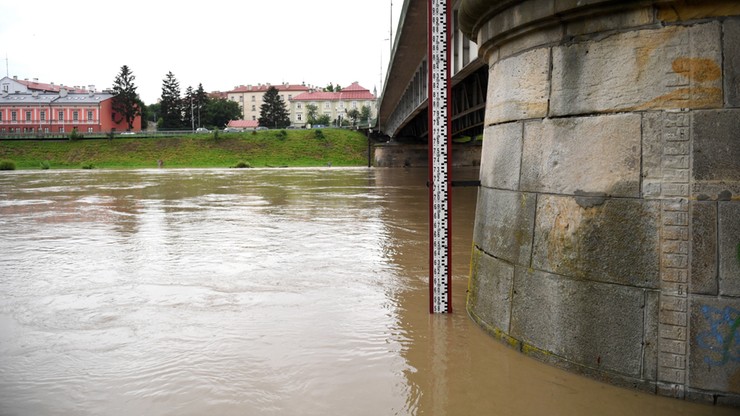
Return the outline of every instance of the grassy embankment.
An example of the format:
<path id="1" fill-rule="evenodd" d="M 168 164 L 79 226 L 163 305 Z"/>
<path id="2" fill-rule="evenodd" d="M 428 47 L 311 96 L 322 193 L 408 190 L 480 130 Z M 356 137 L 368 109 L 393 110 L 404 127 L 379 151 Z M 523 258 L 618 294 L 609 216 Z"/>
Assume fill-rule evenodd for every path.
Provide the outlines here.
<path id="1" fill-rule="evenodd" d="M 159 159 L 163 161 L 165 168 L 218 168 L 235 167 L 241 160 L 254 167 L 267 167 L 288 166 L 293 167 L 326 166 L 364 166 L 367 162 L 367 137 L 356 131 L 336 129 L 319 130 L 274 130 L 225 134 L 219 131 L 217 139 L 213 133 L 159 138 L 123 138 L 87 140 L 49 141 L 0 140 L 0 159 L 13 161 L 17 169 L 40 169 L 43 164 L 52 169 L 101 168 L 157 168 Z"/>

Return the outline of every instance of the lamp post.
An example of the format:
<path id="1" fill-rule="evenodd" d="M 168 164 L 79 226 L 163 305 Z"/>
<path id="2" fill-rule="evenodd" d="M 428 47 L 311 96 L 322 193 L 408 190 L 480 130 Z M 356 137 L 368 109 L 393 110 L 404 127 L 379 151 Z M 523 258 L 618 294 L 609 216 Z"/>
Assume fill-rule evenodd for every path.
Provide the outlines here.
<path id="1" fill-rule="evenodd" d="M 193 108 L 193 104 L 192 95 L 190 96 L 191 114 L 191 129 L 194 133 L 195 130 L 194 125 Z"/>

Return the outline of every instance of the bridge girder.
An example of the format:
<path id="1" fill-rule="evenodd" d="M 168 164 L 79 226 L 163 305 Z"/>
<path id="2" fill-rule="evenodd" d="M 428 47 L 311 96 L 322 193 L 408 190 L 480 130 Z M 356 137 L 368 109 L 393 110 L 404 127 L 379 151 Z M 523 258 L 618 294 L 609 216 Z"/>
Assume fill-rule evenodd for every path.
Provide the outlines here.
<path id="1" fill-rule="evenodd" d="M 405 0 L 384 87 L 379 106 L 378 117 L 379 129 L 385 134 L 393 138 L 403 138 L 427 141 L 428 125 L 427 117 L 428 81 L 427 52 L 427 0 Z M 458 27 L 457 4 L 453 9 L 451 44 L 452 92 L 452 110 L 451 119 L 453 136 L 464 135 L 472 136 L 482 133 L 484 123 L 485 103 L 488 75 L 487 67 L 477 56 L 477 46 L 465 37 Z"/>

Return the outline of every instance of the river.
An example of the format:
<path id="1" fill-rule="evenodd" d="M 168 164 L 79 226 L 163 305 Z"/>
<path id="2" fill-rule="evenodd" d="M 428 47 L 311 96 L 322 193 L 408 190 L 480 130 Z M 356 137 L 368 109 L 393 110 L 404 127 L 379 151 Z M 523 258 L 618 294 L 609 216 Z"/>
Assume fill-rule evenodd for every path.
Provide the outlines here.
<path id="1" fill-rule="evenodd" d="M 728 415 L 735 411 L 645 394 L 596 382 L 538 362 L 509 349 L 480 330 L 464 313 L 476 195 L 476 188 L 453 188 L 453 315 L 428 314 L 428 243 L 426 169 L 295 169 L 10 171 L 0 173 L 0 415 L 484 415 Z M 456 172 L 456 179 L 473 179 L 478 172 L 469 169 Z"/>

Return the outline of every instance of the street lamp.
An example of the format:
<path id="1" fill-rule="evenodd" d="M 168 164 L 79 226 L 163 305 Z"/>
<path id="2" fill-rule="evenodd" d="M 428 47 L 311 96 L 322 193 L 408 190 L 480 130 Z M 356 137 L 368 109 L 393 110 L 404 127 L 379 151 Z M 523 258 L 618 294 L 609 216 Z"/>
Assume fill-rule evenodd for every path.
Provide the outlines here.
<path id="1" fill-rule="evenodd" d="M 191 114 L 191 131 L 195 131 L 194 125 L 193 108 L 193 102 L 192 95 L 190 96 Z"/>

